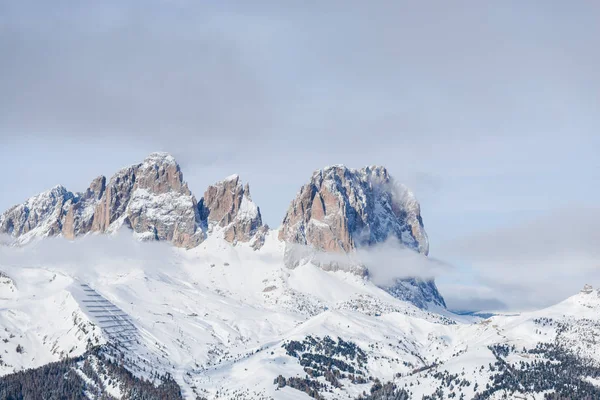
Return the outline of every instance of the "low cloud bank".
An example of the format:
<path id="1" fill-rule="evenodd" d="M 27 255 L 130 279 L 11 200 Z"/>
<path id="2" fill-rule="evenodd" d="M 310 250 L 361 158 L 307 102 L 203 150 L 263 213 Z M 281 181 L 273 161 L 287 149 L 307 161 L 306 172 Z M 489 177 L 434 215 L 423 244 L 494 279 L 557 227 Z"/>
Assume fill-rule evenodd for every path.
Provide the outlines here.
<path id="1" fill-rule="evenodd" d="M 147 273 L 163 271 L 173 266 L 173 260 L 177 255 L 170 244 L 158 242 L 141 242 L 134 239 L 129 232 L 122 232 L 115 235 L 91 235 L 72 241 L 61 238 L 46 238 L 21 247 L 6 246 L 0 245 L 0 267 L 21 268 L 40 268 L 60 271 L 81 279 L 91 278 L 93 274 L 102 274 L 108 276 L 132 271 L 138 269 L 142 269 Z M 10 244 L 10 237 L 0 237 L 0 243 Z"/>
<path id="2" fill-rule="evenodd" d="M 459 271 L 452 278 L 454 282 L 474 282 L 469 288 L 462 287 L 463 295 L 459 296 L 460 292 L 455 284 L 440 285 L 444 292 L 451 292 L 455 300 L 451 304 L 465 304 L 465 298 L 485 295 L 487 299 L 495 299 L 506 304 L 510 310 L 535 309 L 555 304 L 576 293 L 587 283 L 596 286 L 600 285 L 600 209 L 575 207 L 568 209 L 560 210 L 548 215 L 495 230 L 459 239 L 447 244 L 441 249 L 445 258 L 451 259 L 457 264 L 465 264 L 471 267 L 465 271 Z"/>
<path id="3" fill-rule="evenodd" d="M 358 250 L 356 255 L 359 262 L 367 267 L 371 279 L 375 284 L 384 286 L 391 283 L 398 278 L 419 278 L 427 280 L 432 279 L 449 272 L 454 269 L 451 265 L 435 258 L 427 257 L 415 251 L 404 246 L 396 240 L 390 240 L 372 247 Z"/>
<path id="4" fill-rule="evenodd" d="M 322 264 L 337 263 L 340 267 L 351 266 L 367 269 L 369 277 L 375 285 L 385 286 L 400 278 L 435 279 L 450 308 L 460 310 L 513 311 L 537 309 L 555 304 L 576 293 L 587 283 L 596 287 L 600 286 L 600 209 L 573 208 L 558 211 L 549 215 L 476 235 L 457 239 L 436 248 L 434 252 L 450 262 L 424 256 L 405 247 L 395 239 L 348 254 L 316 252 L 304 246 L 292 247 L 296 257 Z M 181 254 L 168 243 L 146 243 L 136 241 L 128 231 L 113 235 L 92 235 L 73 242 L 59 238 L 41 240 L 23 247 L 11 247 L 12 238 L 0 235 L 0 267 L 28 268 L 33 267 L 59 270 L 82 279 L 93 278 L 90 274 L 114 276 L 134 270 L 160 274 L 175 268 Z"/>
<path id="5" fill-rule="evenodd" d="M 394 238 L 372 246 L 360 248 L 351 253 L 325 252 L 317 250 L 309 246 L 293 244 L 287 244 L 286 249 L 287 266 L 293 266 L 309 261 L 326 269 L 337 269 L 367 273 L 374 284 L 381 286 L 385 286 L 393 283 L 395 279 L 410 278 L 417 278 L 429 280 L 454 270 L 451 265 L 435 258 L 427 257 L 405 246 Z"/>

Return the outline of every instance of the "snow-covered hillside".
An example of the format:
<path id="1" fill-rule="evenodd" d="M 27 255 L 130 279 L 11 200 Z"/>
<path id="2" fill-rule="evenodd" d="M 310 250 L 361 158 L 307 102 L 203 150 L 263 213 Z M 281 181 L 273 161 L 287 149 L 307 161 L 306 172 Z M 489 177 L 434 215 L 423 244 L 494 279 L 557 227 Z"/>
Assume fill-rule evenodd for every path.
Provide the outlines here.
<path id="1" fill-rule="evenodd" d="M 167 153 L 153 153 L 142 162 L 120 170 L 111 178 L 97 177 L 85 192 L 73 194 L 60 185 L 0 214 L 0 243 L 0 377 L 0 397 L 46 396 L 41 390 L 53 390 L 52 398 L 145 399 L 380 399 L 513 398 L 600 398 L 600 299 L 597 291 L 587 287 L 579 294 L 549 309 L 518 315 L 483 318 L 456 315 L 447 310 L 428 267 L 438 265 L 427 257 L 429 243 L 418 202 L 410 190 L 394 181 L 385 168 L 373 166 L 357 170 L 338 165 L 316 171 L 292 201 L 280 228 L 271 231 L 262 221 L 260 210 L 252 201 L 249 188 L 235 175 L 209 186 L 198 202 L 188 188 L 178 163 Z"/>
<path id="2" fill-rule="evenodd" d="M 216 229 L 199 247 L 189 250 L 146 243 L 129 243 L 155 254 L 156 262 L 149 268 L 146 259 L 132 256 L 65 261 L 36 259 L 27 267 L 18 264 L 18 257 L 0 261 L 2 307 L 0 314 L 0 370 L 3 375 L 81 354 L 96 345 L 108 346 L 123 354 L 124 365 L 137 376 L 146 378 L 171 373 L 185 398 L 230 399 L 258 399 L 351 398 L 378 393 L 394 384 L 396 392 L 416 399 L 429 398 L 498 398 L 508 390 L 531 394 L 529 398 L 540 398 L 558 388 L 535 385 L 549 372 L 534 362 L 541 360 L 581 371 L 579 388 L 596 385 L 600 350 L 596 341 L 600 331 L 600 297 L 596 290 L 588 289 L 549 309 L 513 316 L 498 316 L 485 320 L 454 315 L 443 308 L 424 310 L 392 296 L 363 277 L 345 271 L 326 271 L 309 263 L 290 270 L 284 264 L 284 243 L 279 241 L 275 230 L 266 235 L 264 246 L 258 252 L 247 242 L 233 246 L 223 238 L 223 230 Z M 91 237 L 72 242 L 52 238 L 61 252 L 83 246 Z M 511 381 L 525 362 L 528 366 L 521 382 Z M 105 389 L 119 399 L 119 383 Z"/>

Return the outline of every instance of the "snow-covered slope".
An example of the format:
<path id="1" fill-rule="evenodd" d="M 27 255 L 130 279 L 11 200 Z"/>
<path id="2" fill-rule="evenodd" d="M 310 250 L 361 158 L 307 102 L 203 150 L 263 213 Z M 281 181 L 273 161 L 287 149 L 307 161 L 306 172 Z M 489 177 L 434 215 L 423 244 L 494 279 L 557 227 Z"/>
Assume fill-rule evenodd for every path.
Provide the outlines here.
<path id="1" fill-rule="evenodd" d="M 189 250 L 160 246 L 158 267 L 136 257 L 90 260 L 83 267 L 75 262 L 53 262 L 49 266 L 38 260 L 29 267 L 4 265 L 0 259 L 2 308 L 0 315 L 0 336 L 9 341 L 0 343 L 3 374 L 84 353 L 87 346 L 106 343 L 124 353 L 125 366 L 141 378 L 170 372 L 181 387 L 184 398 L 231 399 L 309 399 L 307 393 L 327 399 L 356 398 L 387 382 L 394 382 L 398 390 L 405 388 L 413 399 L 438 394 L 437 398 L 482 396 L 488 385 L 494 399 L 508 383 L 506 368 L 495 364 L 501 362 L 517 370 L 523 361 L 530 363 L 533 379 L 547 373 L 532 365 L 537 360 L 552 360 L 554 364 L 600 362 L 596 339 L 600 332 L 600 299 L 597 291 L 589 289 L 549 309 L 513 316 L 498 316 L 487 320 L 456 316 L 442 308 L 427 311 L 395 298 L 365 278 L 345 271 L 326 271 L 309 263 L 290 270 L 283 264 L 284 244 L 277 239 L 277 231 L 267 233 L 263 247 L 256 252 L 249 243 L 230 244 L 221 236 L 225 233 L 218 228 L 199 247 Z M 87 239 L 61 245 L 61 250 L 84 245 Z M 556 348 L 572 352 L 577 358 L 566 358 Z M 580 371 L 589 371 L 590 380 L 597 369 L 576 366 Z M 152 252 L 157 244 L 134 244 Z M 534 397 L 539 398 L 551 390 L 542 388 Z M 532 392 L 532 388 L 517 386 L 522 393 Z"/>
<path id="2" fill-rule="evenodd" d="M 90 348 L 105 342 L 99 327 L 91 322 L 89 315 L 84 312 L 72 292 L 74 279 L 61 273 L 56 273 L 42 269 L 31 269 L 13 268 L 3 265 L 0 280 L 0 373 L 5 374 L 26 368 L 35 367 L 66 357 L 78 356 Z"/>

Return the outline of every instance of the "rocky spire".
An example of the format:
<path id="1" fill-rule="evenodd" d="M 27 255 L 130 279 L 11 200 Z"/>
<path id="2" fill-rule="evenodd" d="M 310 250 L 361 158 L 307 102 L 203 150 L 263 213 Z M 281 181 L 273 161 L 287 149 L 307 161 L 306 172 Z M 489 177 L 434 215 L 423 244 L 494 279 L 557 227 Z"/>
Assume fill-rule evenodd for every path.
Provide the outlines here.
<path id="1" fill-rule="evenodd" d="M 66 213 L 62 225 L 62 234 L 69 239 L 74 239 L 75 237 L 92 231 L 92 227 L 95 215 L 94 210 L 103 197 L 106 187 L 106 178 L 102 175 L 93 180 L 88 189 L 82 194 L 73 197 L 73 199 L 66 204 Z"/>
<path id="2" fill-rule="evenodd" d="M 101 176 L 93 180 L 88 189 L 82 193 L 73 193 L 60 186 L 32 198 L 23 204 L 14 207 L 0 217 L 0 232 L 12 234 L 21 244 L 37 237 L 62 235 L 70 239 L 93 232 L 113 232 L 124 226 L 131 228 L 140 239 L 172 241 L 177 246 L 189 248 L 198 245 L 204 238 L 196 200 L 187 187 L 179 166 L 173 157 L 166 153 L 152 153 L 142 163 L 123 168 L 107 181 L 105 177 Z"/>
<path id="3" fill-rule="evenodd" d="M 217 226 L 223 228 L 224 239 L 231 243 L 252 241 L 255 248 L 262 246 L 267 227 L 263 226 L 259 207 L 252 201 L 248 184 L 243 186 L 238 175 L 233 175 L 208 187 L 199 206 L 201 218 L 206 221 L 209 226 Z"/>

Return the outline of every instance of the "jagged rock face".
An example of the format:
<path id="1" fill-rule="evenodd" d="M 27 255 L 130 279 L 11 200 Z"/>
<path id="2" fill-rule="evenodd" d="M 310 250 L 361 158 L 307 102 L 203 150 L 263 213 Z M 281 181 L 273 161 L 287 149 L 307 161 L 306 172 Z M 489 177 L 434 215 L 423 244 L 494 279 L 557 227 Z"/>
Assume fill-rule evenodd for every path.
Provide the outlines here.
<path id="1" fill-rule="evenodd" d="M 188 248 L 195 247 L 204 240 L 204 233 L 201 228 L 197 202 L 185 183 L 179 166 L 171 155 L 163 153 L 153 153 L 143 163 L 123 169 L 113 176 L 107 185 L 104 195 L 96 207 L 91 232 L 110 232 L 118 229 L 124 225 L 130 227 L 142 240 L 164 240 L 173 242 L 176 246 Z"/>
<path id="2" fill-rule="evenodd" d="M 580 292 L 585 294 L 589 294 L 593 292 L 594 291 L 593 286 L 589 285 L 590 284 L 585 284 L 583 288 Z"/>
<path id="3" fill-rule="evenodd" d="M 309 183 L 303 186 L 289 208 L 279 233 L 279 238 L 286 242 L 285 262 L 288 267 L 292 268 L 305 261 L 310 261 L 327 270 L 345 269 L 356 273 L 368 275 L 368 266 L 362 265 L 353 257 L 354 251 L 393 239 L 424 255 L 428 255 L 429 245 L 420 212 L 420 205 L 411 192 L 405 187 L 395 182 L 384 167 L 367 167 L 357 170 L 341 166 L 332 166 L 315 172 Z M 432 280 L 410 278 L 397 280 L 385 289 L 394 296 L 411 302 L 419 307 L 426 308 L 430 303 L 445 307 L 445 303 Z"/>
<path id="4" fill-rule="evenodd" d="M 224 180 L 208 187 L 199 206 L 202 219 L 207 221 L 208 225 L 218 226 L 223 228 L 224 239 L 231 243 L 252 241 L 255 249 L 261 247 L 267 230 L 263 226 L 260 210 L 251 199 L 249 185 L 242 186 L 239 176 L 233 175 Z"/>
<path id="5" fill-rule="evenodd" d="M 75 197 L 67 203 L 67 211 L 64 219 L 62 222 L 62 233 L 66 238 L 71 239 L 82 234 L 92 231 L 95 214 L 94 213 L 95 209 L 104 195 L 106 186 L 106 178 L 102 175 L 93 180 L 88 189 L 81 195 Z"/>
<path id="6" fill-rule="evenodd" d="M 192 195 L 187 185 L 183 180 L 183 176 L 180 167 L 173 157 L 165 153 L 152 153 L 137 169 L 136 188 L 145 189 L 149 192 L 157 195 L 167 193 L 174 192 L 189 196 Z"/>
<path id="7" fill-rule="evenodd" d="M 178 246 L 187 248 L 196 246 L 204 239 L 197 202 L 185 183 L 179 166 L 171 155 L 164 153 L 153 153 L 142 163 L 122 169 L 107 182 L 104 176 L 96 178 L 84 193 L 73 193 L 60 186 L 32 198 L 25 203 L 12 208 L 0 217 L 0 232 L 9 234 L 17 238 L 19 243 L 25 243 L 35 237 L 63 235 L 70 239 L 92 232 L 114 232 L 124 225 L 131 228 L 139 238 L 170 241 Z"/>
<path id="8" fill-rule="evenodd" d="M 61 221 L 65 214 L 64 208 L 65 204 L 73 201 L 75 197 L 72 193 L 68 191 L 62 186 L 57 186 L 49 190 L 31 198 L 21 205 L 17 205 L 6 211 L 0 218 L 0 232 L 8 234 L 14 237 L 21 237 L 25 240 L 29 240 L 34 237 L 42 237 L 58 235 L 61 231 L 62 225 Z"/>
<path id="9" fill-rule="evenodd" d="M 428 254 L 428 241 L 420 214 L 420 206 L 410 191 L 394 182 L 384 167 L 368 167 L 358 170 L 350 169 L 343 166 L 333 166 L 315 172 L 308 184 L 303 186 L 297 197 L 292 202 L 284 219 L 279 238 L 287 243 L 294 243 L 325 251 L 348 252 L 354 249 L 383 242 L 390 237 L 396 237 L 405 245 L 415 249 L 424 254 Z"/>
<path id="10" fill-rule="evenodd" d="M 124 215 L 132 193 L 134 189 L 136 176 L 135 174 L 137 167 L 133 166 L 121 170 L 111 178 L 105 190 L 104 196 L 101 199 L 95 209 L 93 222 L 91 230 L 95 232 L 104 232 L 108 230 L 111 224 Z"/>
<path id="11" fill-rule="evenodd" d="M 178 247 L 193 248 L 206 238 L 205 227 L 216 225 L 223 228 L 224 238 L 230 242 L 249 242 L 255 250 L 261 247 L 268 232 L 268 226 L 263 226 L 259 208 L 252 202 L 248 185 L 242 186 L 237 176 L 233 176 L 208 188 L 205 197 L 199 204 L 184 181 L 180 167 L 171 155 L 164 153 L 153 153 L 142 163 L 123 168 L 108 180 L 102 176 L 95 178 L 84 193 L 73 193 L 60 186 L 32 198 L 23 204 L 13 207 L 0 216 L 0 233 L 6 233 L 15 238 L 17 244 L 24 244 L 37 237 L 62 235 L 70 239 L 90 233 L 112 233 L 124 226 L 133 230 L 136 237 L 142 240 L 154 240 L 169 241 Z"/>

